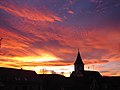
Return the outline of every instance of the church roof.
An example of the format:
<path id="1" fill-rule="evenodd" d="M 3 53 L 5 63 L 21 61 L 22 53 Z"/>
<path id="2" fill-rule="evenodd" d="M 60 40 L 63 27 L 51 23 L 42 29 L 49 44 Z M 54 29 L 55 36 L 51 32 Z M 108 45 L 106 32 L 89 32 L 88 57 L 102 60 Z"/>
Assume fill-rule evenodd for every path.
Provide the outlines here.
<path id="1" fill-rule="evenodd" d="M 78 54 L 75 62 L 74 65 L 77 64 L 84 64 L 80 55 L 80 52 L 78 50 Z"/>
<path id="2" fill-rule="evenodd" d="M 80 77 L 92 78 L 93 77 L 94 78 L 101 77 L 101 74 L 97 71 L 89 71 L 83 70 L 85 71 L 76 72 L 81 74 L 83 75 Z M 76 73 L 74 70 L 71 75 L 71 77 L 76 77 Z"/>

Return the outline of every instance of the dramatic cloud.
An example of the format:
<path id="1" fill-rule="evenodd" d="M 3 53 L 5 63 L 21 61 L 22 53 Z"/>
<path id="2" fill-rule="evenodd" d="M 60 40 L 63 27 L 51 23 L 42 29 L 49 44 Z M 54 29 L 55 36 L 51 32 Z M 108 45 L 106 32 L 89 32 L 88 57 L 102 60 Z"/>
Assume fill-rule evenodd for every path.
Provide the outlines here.
<path id="1" fill-rule="evenodd" d="M 1 4 L 0 8 L 11 14 L 15 14 L 14 15 L 29 19 L 30 20 L 40 21 L 38 20 L 43 21 L 54 22 L 55 20 L 58 21 L 62 21 L 61 18 L 58 17 L 51 12 L 46 8 L 45 7 L 45 12 L 43 12 L 36 8 L 35 7 L 27 6 L 28 3 L 24 3 L 25 4 L 22 6 L 21 4 L 24 4 L 19 2 L 17 2 L 17 0 L 14 2 L 10 2 L 10 3 L 2 1 L 1 0 Z M 21 7 L 18 7 L 17 5 L 18 3 Z"/>
<path id="2" fill-rule="evenodd" d="M 52 69 L 59 72 L 65 71 L 67 73 L 73 71 L 73 64 L 76 58 L 77 52 L 78 47 L 82 57 L 85 64 L 86 69 L 88 69 L 87 67 L 94 65 L 94 70 L 98 70 L 104 75 L 119 75 L 120 71 L 116 68 L 119 68 L 120 54 L 119 56 L 120 50 L 120 12 L 119 14 L 120 8 L 120 1 L 112 0 L 63 0 L 65 1 L 59 0 L 16 0 L 12 1 L 8 0 L 0 0 L 0 37 L 4 38 L 1 42 L 0 55 L 0 62 L 1 66 L 6 67 L 21 68 L 34 70 L 38 71 L 43 68 L 47 68 L 48 71 Z"/>

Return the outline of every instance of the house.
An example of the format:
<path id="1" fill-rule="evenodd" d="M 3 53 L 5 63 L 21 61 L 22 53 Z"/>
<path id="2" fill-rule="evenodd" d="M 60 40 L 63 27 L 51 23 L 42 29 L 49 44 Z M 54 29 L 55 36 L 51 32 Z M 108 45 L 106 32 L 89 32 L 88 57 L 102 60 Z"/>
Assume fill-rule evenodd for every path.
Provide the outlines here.
<path id="1" fill-rule="evenodd" d="M 44 82 L 43 89 L 46 90 L 64 90 L 64 86 L 65 87 L 67 82 L 65 81 L 67 81 L 66 77 L 58 74 L 39 74 L 39 78 L 40 76 Z"/>
<path id="2" fill-rule="evenodd" d="M 34 71 L 26 70 L 19 69 L 7 68 L 0 67 L 0 90 L 42 90 L 42 84 L 43 82 L 39 77 Z"/>
<path id="3" fill-rule="evenodd" d="M 120 90 L 120 76 L 111 76 L 107 77 L 109 76 L 105 76 L 103 77 L 105 85 L 105 86 L 107 89 L 108 90 Z"/>

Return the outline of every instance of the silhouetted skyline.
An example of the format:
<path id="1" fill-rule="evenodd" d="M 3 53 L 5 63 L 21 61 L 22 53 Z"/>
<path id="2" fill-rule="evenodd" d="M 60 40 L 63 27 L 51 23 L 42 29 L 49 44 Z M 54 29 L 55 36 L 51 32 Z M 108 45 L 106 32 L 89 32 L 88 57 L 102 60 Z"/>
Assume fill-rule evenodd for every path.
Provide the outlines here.
<path id="1" fill-rule="evenodd" d="M 52 70 L 58 73 L 64 72 L 66 76 L 74 70 L 73 63 L 76 57 L 77 52 L 77 48 L 79 48 L 86 70 L 95 70 L 99 71 L 103 75 L 114 75 L 112 76 L 120 75 L 120 69 L 119 71 L 120 65 L 120 26 L 120 0 L 0 0 L 0 38 L 3 38 L 2 43 L 0 50 L 0 66 L 2 67 L 17 68 L 21 68 L 29 70 L 34 70 L 38 73 L 43 69 L 50 71 L 47 73 L 51 73 L 51 69 Z"/>

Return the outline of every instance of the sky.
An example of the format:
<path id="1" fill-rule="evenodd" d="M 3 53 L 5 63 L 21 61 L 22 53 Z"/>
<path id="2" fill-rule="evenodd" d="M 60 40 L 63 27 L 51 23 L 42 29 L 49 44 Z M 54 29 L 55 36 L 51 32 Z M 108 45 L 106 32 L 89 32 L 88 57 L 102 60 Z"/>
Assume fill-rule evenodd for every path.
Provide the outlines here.
<path id="1" fill-rule="evenodd" d="M 67 76 L 75 69 L 73 65 L 75 61 L 77 55 L 78 47 L 82 58 L 85 65 L 85 70 L 92 70 L 99 71 L 102 75 L 107 76 L 120 76 L 120 0 L 0 0 L 0 37 L 4 39 L 1 40 L 0 57 L 0 67 L 16 68 L 19 69 L 21 68 L 29 70 L 34 70 L 38 73 L 56 73 L 60 74 L 61 73 Z"/>

